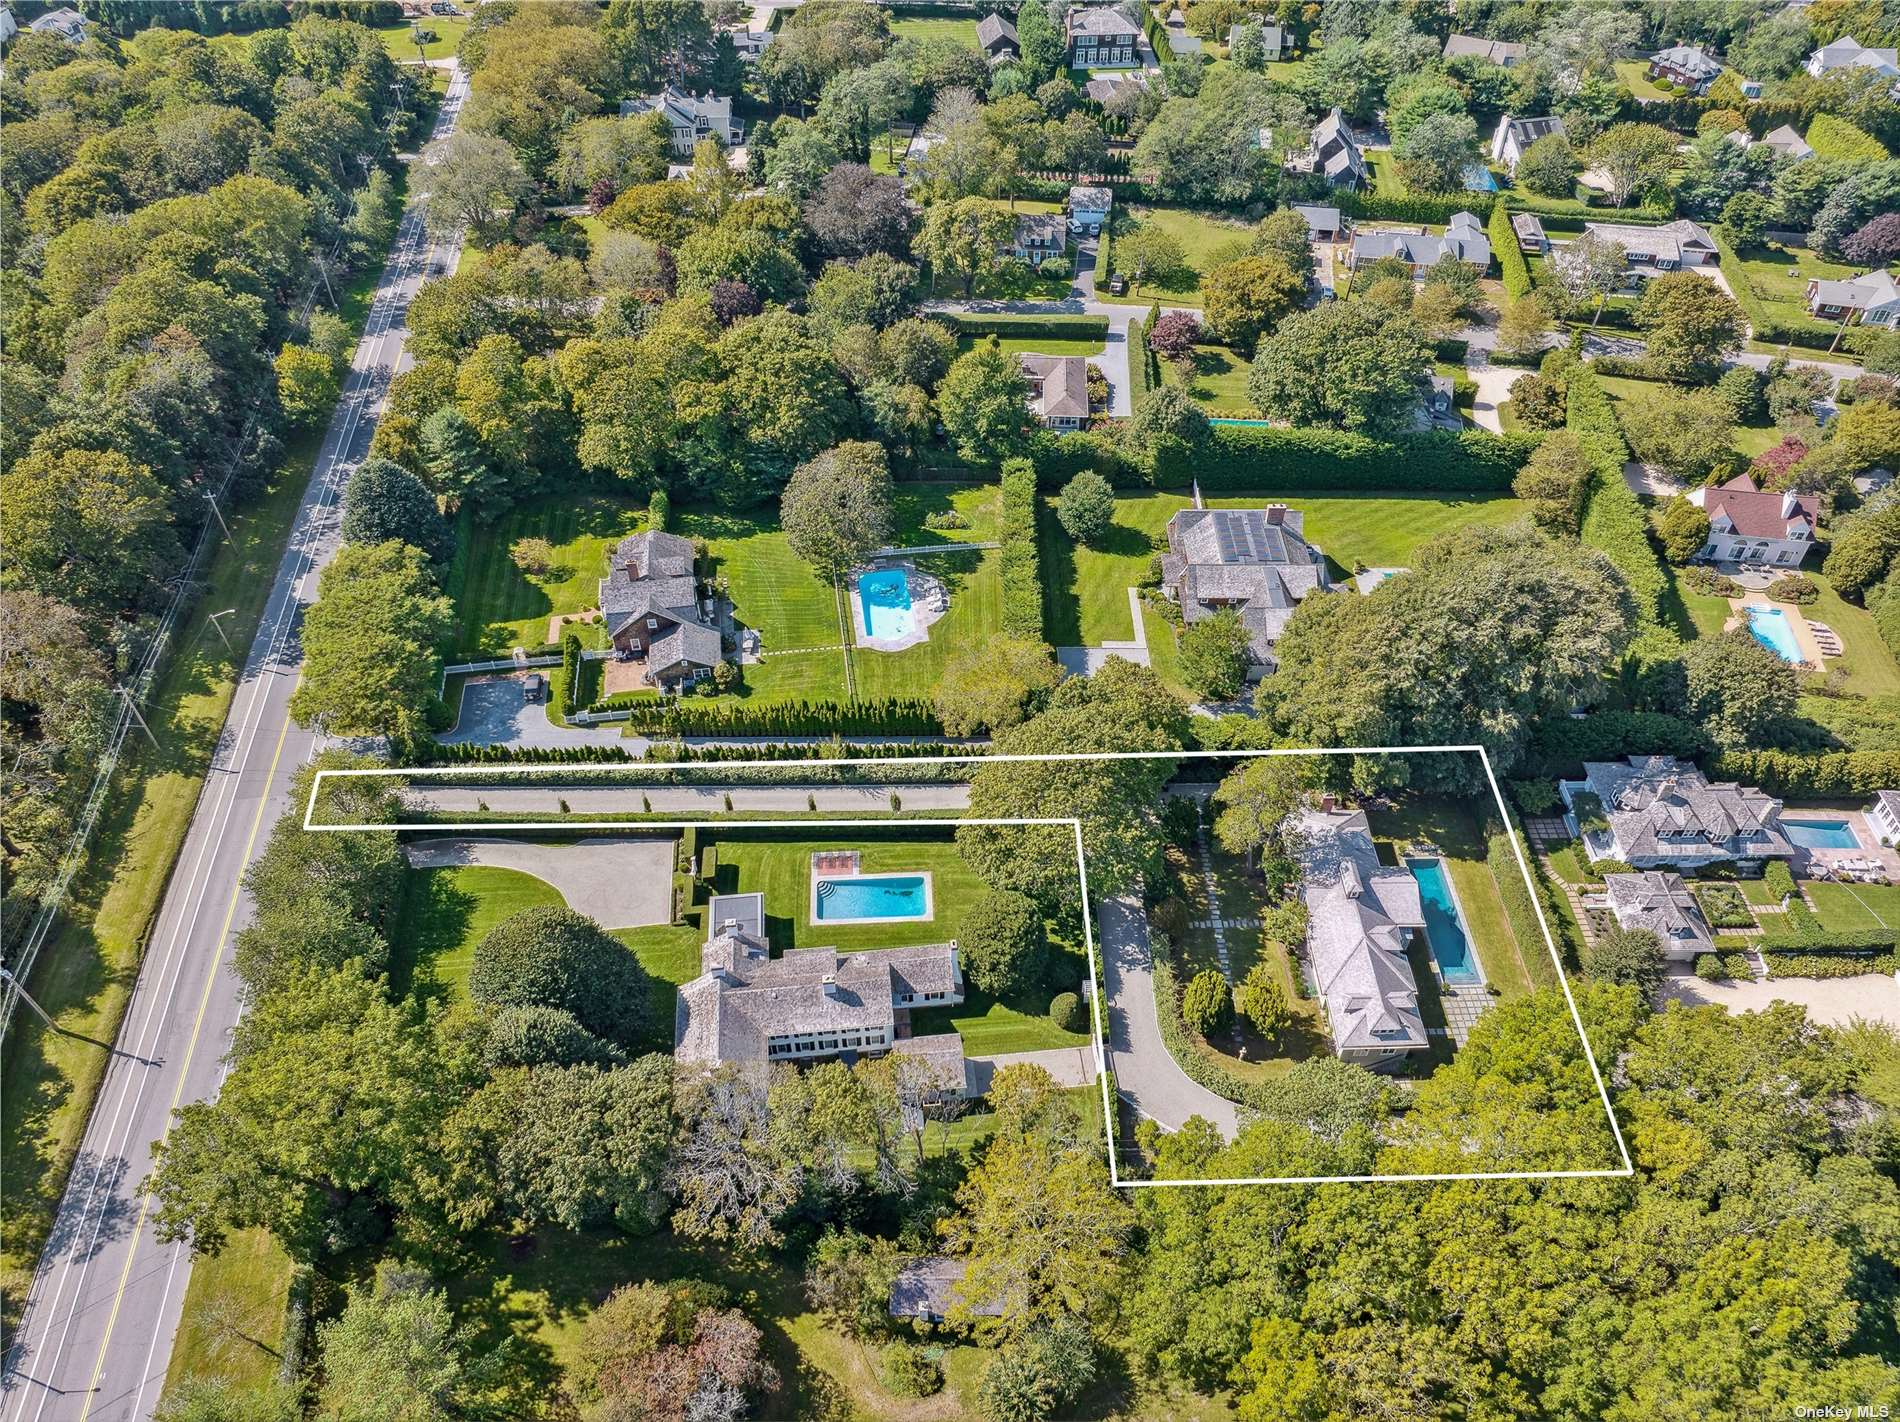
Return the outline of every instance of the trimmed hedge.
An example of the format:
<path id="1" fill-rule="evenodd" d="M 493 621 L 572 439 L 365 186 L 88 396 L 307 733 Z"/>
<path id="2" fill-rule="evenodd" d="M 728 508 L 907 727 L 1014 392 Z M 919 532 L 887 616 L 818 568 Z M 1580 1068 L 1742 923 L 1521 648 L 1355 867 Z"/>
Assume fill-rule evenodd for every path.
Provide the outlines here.
<path id="1" fill-rule="evenodd" d="M 1530 273 L 1510 220 L 1510 212 L 1502 200 L 1494 204 L 1487 226 L 1488 235 L 1500 269 L 1500 277 L 1508 300 L 1513 303 L 1529 294 L 1532 288 Z"/>
<path id="2" fill-rule="evenodd" d="M 1662 602 L 1670 582 L 1659 553 L 1651 541 L 1647 516 L 1623 477 L 1623 465 L 1631 457 L 1610 401 L 1587 366 L 1578 366 L 1567 375 L 1566 428 L 1577 437 L 1592 466 L 1589 495 L 1580 535 L 1582 542 L 1604 553 L 1624 577 L 1643 623 L 1654 628 L 1662 623 Z"/>
<path id="3" fill-rule="evenodd" d="M 1514 189 L 1502 199 L 1511 212 L 1529 211 L 1544 219 L 1590 221 L 1604 220 L 1631 225 L 1659 225 L 1673 219 L 1673 209 L 1647 205 L 1624 209 L 1572 199 L 1561 199 L 1538 196 L 1521 189 Z"/>
<path id="4" fill-rule="evenodd" d="M 1537 447 L 1539 435 L 1522 433 L 1498 435 L 1482 431 L 1437 431 L 1389 440 L 1345 431 L 1253 425 L 1215 425 L 1206 451 L 1197 462 L 1197 478 L 1203 490 L 1436 489 L 1479 492 L 1509 492 L 1516 474 Z"/>
<path id="5" fill-rule="evenodd" d="M 1900 929 L 1893 928 L 1859 929 L 1826 929 L 1813 919 L 1813 926 L 1797 931 L 1767 930 L 1755 940 L 1763 950 L 1794 951 L 1809 953 L 1829 953 L 1879 952 L 1900 949 Z"/>
<path id="6" fill-rule="evenodd" d="M 1129 372 L 1129 399 L 1131 409 L 1140 402 L 1154 385 L 1153 372 L 1155 357 L 1147 346 L 1153 320 L 1138 318 L 1131 321 L 1127 333 L 1127 361 Z"/>
<path id="7" fill-rule="evenodd" d="M 1036 468 L 1028 459 L 1006 460 L 1001 471 L 1002 514 L 999 564 L 1002 587 L 1002 628 L 1007 635 L 1043 641 L 1042 593 L 1037 532 L 1038 502 Z"/>
<path id="8" fill-rule="evenodd" d="M 677 742 L 653 743 L 644 756 L 622 746 L 602 745 L 550 747 L 428 743 L 406 763 L 414 765 L 479 764 L 527 764 L 544 765 L 585 764 L 600 761 L 657 764 L 751 760 L 793 760 L 855 758 L 963 759 L 987 753 L 986 744 L 917 743 L 913 742 L 855 743 L 828 739 L 817 743 L 764 742 L 741 745 L 690 746 Z"/>
<path id="9" fill-rule="evenodd" d="M 1900 752 L 1884 751 L 1838 752 L 1807 754 L 1778 750 L 1739 750 L 1716 755 L 1705 768 L 1711 779 L 1740 781 L 1781 797 L 1799 799 L 1848 799 L 1866 797 L 1900 782 Z"/>
<path id="10" fill-rule="evenodd" d="M 875 701 L 787 701 L 760 703 L 645 698 L 632 706 L 632 716 L 622 723 L 636 731 L 676 736 L 869 735 L 941 736 L 944 730 L 929 700 L 917 698 L 892 698 Z M 608 698 L 603 709 L 619 698 Z"/>
<path id="11" fill-rule="evenodd" d="M 1581 762 L 1617 760 L 1629 755 L 1664 754 L 1685 758 L 1699 757 L 1710 748 L 1708 738 L 1700 726 L 1688 720 L 1659 712 L 1601 711 L 1581 718 L 1561 717 L 1547 720 L 1538 727 L 1531 745 L 1531 762 L 1540 773 L 1551 775 L 1580 771 Z"/>
<path id="12" fill-rule="evenodd" d="M 563 675 L 562 704 L 563 716 L 570 716 L 581 709 L 580 694 L 581 674 L 581 643 L 577 634 L 567 633 L 562 642 L 562 671 Z"/>
<path id="13" fill-rule="evenodd" d="M 1818 157 L 1871 163 L 1886 162 L 1891 156 L 1882 143 L 1847 120 L 1826 112 L 1819 112 L 1814 115 L 1805 138 Z"/>
<path id="14" fill-rule="evenodd" d="M 1158 1021 L 1164 1044 L 1184 1073 L 1193 1081 L 1227 1100 L 1243 1105 L 1254 1105 L 1253 1085 L 1226 1071 L 1195 1048 L 1181 1013 L 1181 991 L 1172 965 L 1157 953 L 1153 959 L 1152 972 Z"/>
<path id="15" fill-rule="evenodd" d="M 1803 977 L 1826 978 L 1849 977 L 1869 973 L 1891 974 L 1900 970 L 1900 953 L 1890 952 L 1882 954 L 1845 956 L 1825 956 L 1808 953 L 1763 952 L 1770 977 Z"/>
<path id="16" fill-rule="evenodd" d="M 1710 229 L 1724 269 L 1730 273 L 1729 286 L 1749 325 L 1753 339 L 1770 344 L 1790 344 L 1825 352 L 1830 348 L 1839 332 L 1834 326 L 1813 321 L 1785 322 L 1770 314 L 1755 291 L 1720 225 Z"/>
<path id="17" fill-rule="evenodd" d="M 1471 210 L 1482 198 L 1480 194 L 1454 195 L 1408 194 L 1397 196 L 1368 192 L 1340 192 L 1332 198 L 1344 215 L 1362 220 L 1389 221 L 1434 225 L 1447 224 L 1455 214 Z"/>
<path id="18" fill-rule="evenodd" d="M 958 335 L 973 336 L 994 334 L 1001 337 L 1018 338 L 1044 337 L 1066 339 L 1106 338 L 1109 330 L 1109 318 L 1101 316 L 1050 314 L 1046 315 L 978 315 L 956 312 L 929 312 L 930 317 L 948 326 Z"/>
<path id="19" fill-rule="evenodd" d="M 1547 953 L 1545 936 L 1512 845 L 1512 832 L 1497 830 L 1490 834 L 1487 845 L 1487 865 L 1496 883 L 1528 973 L 1536 987 L 1554 986 L 1557 982 L 1556 969 Z M 1571 941 L 1568 917 L 1556 907 L 1554 892 L 1543 878 L 1539 863 L 1526 849 L 1525 859 L 1537 884 L 1545 921 L 1549 924 L 1560 957 L 1574 969 L 1577 961 L 1577 945 Z"/>

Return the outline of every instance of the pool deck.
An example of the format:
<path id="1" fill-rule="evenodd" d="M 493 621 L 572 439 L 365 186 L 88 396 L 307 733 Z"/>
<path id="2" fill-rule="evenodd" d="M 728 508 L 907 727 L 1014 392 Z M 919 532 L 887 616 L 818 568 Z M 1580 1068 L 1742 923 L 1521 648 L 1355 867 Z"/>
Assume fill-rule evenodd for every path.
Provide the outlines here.
<path id="1" fill-rule="evenodd" d="M 1823 652 L 1799 605 L 1778 603 L 1758 594 L 1752 594 L 1746 597 L 1728 599 L 1732 615 L 1723 630 L 1747 630 L 1749 625 L 1748 614 L 1745 609 L 1751 606 L 1774 610 L 1783 614 L 1792 632 L 1805 664 L 1819 669 L 1823 664 Z"/>
<path id="2" fill-rule="evenodd" d="M 947 596 L 940 580 L 922 571 L 908 558 L 883 560 L 875 565 L 852 570 L 847 576 L 847 599 L 850 609 L 854 642 L 858 647 L 874 651 L 897 652 L 925 643 L 928 639 L 928 629 L 947 612 Z M 867 626 L 859 586 L 861 576 L 886 572 L 893 568 L 904 571 L 909 590 L 911 625 L 907 633 L 895 638 L 874 637 Z"/>

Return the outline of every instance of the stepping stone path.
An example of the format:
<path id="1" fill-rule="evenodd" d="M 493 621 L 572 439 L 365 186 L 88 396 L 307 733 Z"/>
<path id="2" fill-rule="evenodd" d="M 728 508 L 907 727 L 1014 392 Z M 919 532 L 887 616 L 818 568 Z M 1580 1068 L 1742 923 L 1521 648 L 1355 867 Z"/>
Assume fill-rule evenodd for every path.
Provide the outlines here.
<path id="1" fill-rule="evenodd" d="M 1239 921 L 1221 918 L 1217 884 L 1207 831 L 1205 802 L 1197 800 L 1197 850 L 1206 893 L 1212 917 L 1197 923 L 1196 927 L 1210 927 L 1214 935 L 1216 954 L 1219 966 L 1231 989 L 1235 984 L 1225 934 L 1228 925 L 1238 926 Z M 1237 1013 L 1233 1021 L 1232 1036 L 1237 1046 L 1241 1043 L 1241 1027 Z"/>

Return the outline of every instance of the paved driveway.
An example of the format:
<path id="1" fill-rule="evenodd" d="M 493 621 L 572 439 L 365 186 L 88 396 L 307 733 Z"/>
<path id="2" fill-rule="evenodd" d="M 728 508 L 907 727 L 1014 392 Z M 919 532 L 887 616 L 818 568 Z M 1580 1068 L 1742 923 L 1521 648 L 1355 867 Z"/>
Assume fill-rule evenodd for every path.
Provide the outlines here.
<path id="1" fill-rule="evenodd" d="M 1109 1060 L 1119 1093 L 1142 1113 L 1170 1131 L 1179 1130 L 1194 1114 L 1211 1121 L 1229 1141 L 1237 1135 L 1238 1117 L 1236 1105 L 1190 1079 L 1170 1055 L 1160 1033 L 1152 973 L 1152 949 L 1139 895 L 1101 901 L 1098 914 L 1108 1002 Z"/>
<path id="2" fill-rule="evenodd" d="M 527 703 L 524 683 L 514 675 L 470 677 L 464 688 L 458 719 L 452 730 L 438 739 L 445 744 L 463 743 L 481 745 L 507 744 L 534 747 L 567 747 L 587 745 L 613 745 L 635 750 L 645 743 L 624 738 L 619 724 L 589 728 L 556 726 L 548 717 L 546 705 Z"/>
<path id="3" fill-rule="evenodd" d="M 423 840 L 404 846 L 412 868 L 484 865 L 525 872 L 545 881 L 561 893 L 569 908 L 611 929 L 670 923 L 675 842 L 671 837 L 592 837 L 568 844 L 497 838 L 446 838 Z"/>
<path id="4" fill-rule="evenodd" d="M 1686 973 L 1667 977 L 1660 992 L 1662 1002 L 1678 1001 L 1690 1006 L 1710 1004 L 1722 1006 L 1730 1013 L 1761 1011 L 1777 1000 L 1803 1005 L 1813 1022 L 1841 1026 L 1856 1018 L 1883 1022 L 1900 1028 L 1900 981 L 1891 975 L 1869 974 L 1835 979 L 1787 978 L 1742 982 L 1708 983 Z"/>
<path id="5" fill-rule="evenodd" d="M 969 1088 L 972 1095 L 987 1093 L 995 1072 L 1012 1065 L 1027 1064 L 1039 1066 L 1048 1072 L 1058 1086 L 1067 1088 L 1093 1084 L 1098 1076 L 1094 1047 L 1070 1047 L 1066 1048 L 968 1057 Z"/>

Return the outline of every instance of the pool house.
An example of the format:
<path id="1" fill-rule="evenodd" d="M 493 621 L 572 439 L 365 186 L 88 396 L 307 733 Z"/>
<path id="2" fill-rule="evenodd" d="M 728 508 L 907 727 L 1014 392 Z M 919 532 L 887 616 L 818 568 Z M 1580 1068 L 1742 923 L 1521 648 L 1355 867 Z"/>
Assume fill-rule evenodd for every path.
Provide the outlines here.
<path id="1" fill-rule="evenodd" d="M 701 950 L 701 975 L 679 989 L 676 1005 L 675 1060 L 709 1066 L 731 1063 L 759 1065 L 900 1052 L 927 1063 L 942 1094 L 964 1095 L 967 1081 L 960 1037 L 955 1032 L 912 1037 L 909 1018 L 912 1008 L 951 1006 L 964 1002 L 965 987 L 954 943 L 844 953 L 832 948 L 793 949 L 774 959 L 765 934 L 763 893 L 714 896 L 707 907 L 707 939 Z"/>

